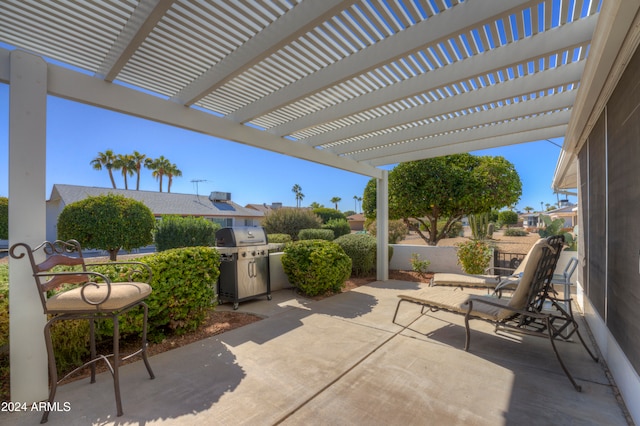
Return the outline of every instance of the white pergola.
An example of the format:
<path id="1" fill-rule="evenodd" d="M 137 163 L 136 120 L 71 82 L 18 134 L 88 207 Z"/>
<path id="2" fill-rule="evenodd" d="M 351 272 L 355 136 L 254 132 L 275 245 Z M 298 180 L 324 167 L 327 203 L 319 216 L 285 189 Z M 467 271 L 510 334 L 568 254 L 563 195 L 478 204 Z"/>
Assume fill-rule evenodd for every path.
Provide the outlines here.
<path id="1" fill-rule="evenodd" d="M 34 245 L 45 237 L 46 99 L 52 95 L 234 141 L 376 178 L 378 183 L 378 279 L 387 280 L 387 174 L 382 165 L 565 136 L 572 122 L 581 124 L 574 112 L 585 74 L 590 85 L 595 77 L 584 71 L 598 24 L 601 17 L 620 7 L 621 1 L 607 0 L 598 13 L 599 0 L 220 0 L 139 0 L 66 1 L 6 0 L 0 2 L 0 41 L 13 48 L 0 48 L 0 82 L 10 84 L 9 184 L 10 208 L 10 243 L 23 241 Z M 15 261 L 10 269 L 12 398 L 17 401 L 45 400 L 47 389 L 46 358 L 42 336 L 43 315 L 30 285 L 30 273 Z M 570 165 L 572 153 L 564 150 L 560 161 Z"/>

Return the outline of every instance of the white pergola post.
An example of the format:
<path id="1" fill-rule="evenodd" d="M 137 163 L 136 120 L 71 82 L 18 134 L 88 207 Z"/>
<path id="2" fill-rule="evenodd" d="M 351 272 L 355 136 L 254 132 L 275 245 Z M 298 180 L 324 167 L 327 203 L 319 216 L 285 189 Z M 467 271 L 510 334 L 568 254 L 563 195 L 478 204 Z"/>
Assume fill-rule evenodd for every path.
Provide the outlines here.
<path id="1" fill-rule="evenodd" d="M 47 63 L 40 57 L 17 50 L 10 53 L 9 132 L 9 246 L 20 241 L 35 246 L 46 238 L 46 177 L 45 173 L 46 133 Z M 43 331 L 45 317 L 27 259 L 16 260 L 9 257 L 10 328 L 11 399 L 16 402 L 32 402 L 48 399 L 48 378 L 47 359 Z"/>
<path id="2" fill-rule="evenodd" d="M 387 281 L 389 276 L 388 241 L 388 232 L 389 228 L 388 223 L 388 171 L 383 170 L 382 177 L 377 179 L 377 193 L 376 197 L 377 203 L 376 207 L 377 229 L 377 280 L 383 281 Z"/>

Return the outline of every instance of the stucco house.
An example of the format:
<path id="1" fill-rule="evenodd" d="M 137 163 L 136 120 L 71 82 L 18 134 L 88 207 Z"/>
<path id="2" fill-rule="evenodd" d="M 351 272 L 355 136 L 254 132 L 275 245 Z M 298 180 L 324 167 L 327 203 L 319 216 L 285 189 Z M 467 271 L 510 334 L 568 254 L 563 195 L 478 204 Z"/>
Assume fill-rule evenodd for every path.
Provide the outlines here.
<path id="1" fill-rule="evenodd" d="M 231 193 L 213 192 L 208 196 L 202 195 L 130 190 L 59 184 L 54 184 L 50 197 L 46 204 L 46 235 L 48 240 L 55 240 L 57 235 L 57 218 L 66 205 L 93 196 L 105 195 L 110 193 L 127 197 L 143 202 L 153 213 L 157 220 L 164 215 L 173 215 L 202 217 L 224 226 L 258 226 L 265 213 L 252 209 L 243 207 L 231 201 Z"/>

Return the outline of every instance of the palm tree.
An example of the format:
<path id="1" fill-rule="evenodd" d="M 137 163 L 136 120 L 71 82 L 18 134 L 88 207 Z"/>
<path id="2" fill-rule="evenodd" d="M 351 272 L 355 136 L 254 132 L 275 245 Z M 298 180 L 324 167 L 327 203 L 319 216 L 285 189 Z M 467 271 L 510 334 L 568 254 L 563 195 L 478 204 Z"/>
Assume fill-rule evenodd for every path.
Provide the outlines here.
<path id="1" fill-rule="evenodd" d="M 298 184 L 294 184 L 294 186 L 292 188 L 292 192 L 296 193 L 295 194 L 296 202 L 296 207 L 299 208 L 302 200 L 304 198 L 304 194 L 302 194 L 301 189 L 301 188 Z"/>
<path id="2" fill-rule="evenodd" d="M 330 201 L 332 203 L 334 203 L 336 211 L 337 209 L 338 211 L 338 204 L 341 200 L 341 198 L 339 197 L 332 197 Z"/>
<path id="3" fill-rule="evenodd" d="M 523 210 L 528 213 L 529 213 L 534 210 L 534 208 L 529 206 L 525 206 Z"/>
<path id="4" fill-rule="evenodd" d="M 362 212 L 361 201 L 362 203 L 362 197 L 358 197 L 357 200 L 359 204 L 360 208 L 360 212 Z"/>
<path id="5" fill-rule="evenodd" d="M 358 210 L 357 207 L 358 196 L 356 195 L 353 196 L 354 202 L 354 211 L 357 213 Z"/>
<path id="6" fill-rule="evenodd" d="M 144 164 L 147 155 L 139 153 L 138 151 L 134 151 L 132 155 L 131 156 L 134 162 L 135 166 L 135 173 L 137 174 L 136 183 L 136 190 L 139 190 L 140 177 L 141 173 L 141 169 Z"/>
<path id="7" fill-rule="evenodd" d="M 163 177 L 166 173 L 166 170 L 172 166 L 168 159 L 161 155 L 159 158 L 153 159 L 147 158 L 145 161 L 145 167 L 152 171 L 152 176 L 159 180 L 159 192 L 162 192 Z"/>
<path id="8" fill-rule="evenodd" d="M 112 150 L 107 150 L 104 152 L 99 152 L 97 157 L 93 159 L 90 163 L 95 170 L 101 170 L 104 166 L 107 170 L 112 184 L 113 189 L 116 189 L 116 184 L 112 173 L 116 159 L 117 159 Z"/>
<path id="9" fill-rule="evenodd" d="M 136 166 L 135 161 L 132 155 L 128 154 L 124 155 L 118 154 L 113 166 L 114 170 L 120 170 L 122 175 L 124 179 L 124 185 L 126 190 L 128 190 L 128 181 L 127 177 L 135 174 L 134 170 Z"/>
<path id="10" fill-rule="evenodd" d="M 182 175 L 182 171 L 177 168 L 176 164 L 171 164 L 165 171 L 165 175 L 167 175 L 168 179 L 168 185 L 167 192 L 170 193 L 173 177 L 181 177 Z"/>

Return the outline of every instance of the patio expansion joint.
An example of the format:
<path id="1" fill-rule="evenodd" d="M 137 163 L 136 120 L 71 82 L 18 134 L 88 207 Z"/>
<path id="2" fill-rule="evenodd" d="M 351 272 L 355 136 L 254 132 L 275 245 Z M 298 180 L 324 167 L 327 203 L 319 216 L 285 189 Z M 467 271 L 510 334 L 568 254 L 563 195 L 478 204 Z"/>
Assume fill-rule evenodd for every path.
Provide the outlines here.
<path id="1" fill-rule="evenodd" d="M 312 395 L 273 424 L 275 425 L 279 425 L 323 393 L 364 362 L 393 339 L 397 337 L 411 325 L 419 319 L 418 317 L 406 326 L 402 326 L 400 330 L 391 333 L 391 335 L 363 356 L 352 365 Z M 356 324 L 361 326 L 385 332 L 390 332 L 388 331 L 377 327 L 373 327 L 365 324 Z M 347 319 L 339 319 L 343 321 L 347 321 Z"/>

